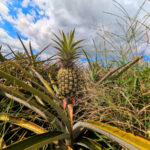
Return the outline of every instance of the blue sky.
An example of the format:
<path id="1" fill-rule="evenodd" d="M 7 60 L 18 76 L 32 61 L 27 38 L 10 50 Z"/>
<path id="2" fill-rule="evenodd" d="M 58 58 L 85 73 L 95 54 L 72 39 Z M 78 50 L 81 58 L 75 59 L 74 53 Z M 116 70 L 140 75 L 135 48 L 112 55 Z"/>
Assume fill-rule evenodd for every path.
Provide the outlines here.
<path id="1" fill-rule="evenodd" d="M 86 48 L 89 53 L 93 54 L 92 44 L 92 39 L 96 40 L 99 46 L 99 38 L 97 35 L 98 29 L 104 25 L 105 25 L 106 30 L 109 30 L 109 24 L 113 24 L 116 19 L 113 17 L 104 13 L 103 11 L 110 12 L 121 15 L 120 14 L 119 10 L 115 7 L 115 3 L 111 0 L 51 0 L 1 0 L 0 3 L 0 45 L 3 45 L 3 51 L 6 52 L 8 51 L 6 44 L 8 44 L 15 50 L 22 50 L 21 44 L 17 38 L 16 33 L 19 33 L 25 44 L 28 48 L 28 42 L 31 41 L 33 47 L 36 51 L 40 51 L 43 47 L 51 42 L 52 32 L 57 32 L 59 28 L 67 32 L 71 29 L 76 28 L 77 38 L 85 38 L 87 42 L 85 45 L 85 50 Z M 122 6 L 126 8 L 126 9 L 132 17 L 138 8 L 139 8 L 143 1 L 144 0 L 117 0 Z M 50 48 L 41 56 L 44 58 L 54 54 L 56 50 Z M 150 2 L 147 0 L 141 15 L 142 16 L 144 12 L 150 10 Z M 145 53 L 144 52 L 146 58 L 149 58 L 150 52 L 148 49 L 144 49 Z M 116 26 L 112 26 L 114 32 L 118 27 Z M 145 47 L 143 44 L 141 48 Z M 138 53 L 141 53 L 140 49 Z"/>

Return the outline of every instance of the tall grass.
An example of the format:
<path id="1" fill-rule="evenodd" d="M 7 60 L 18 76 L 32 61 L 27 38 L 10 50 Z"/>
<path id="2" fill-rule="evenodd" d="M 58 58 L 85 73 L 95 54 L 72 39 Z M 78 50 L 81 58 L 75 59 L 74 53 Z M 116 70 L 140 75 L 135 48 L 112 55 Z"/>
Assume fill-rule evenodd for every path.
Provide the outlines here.
<path id="1" fill-rule="evenodd" d="M 76 116 L 76 120 L 83 120 L 87 119 L 99 121 L 108 123 L 120 128 L 126 131 L 128 131 L 140 136 L 144 136 L 146 138 L 150 138 L 149 134 L 150 128 L 150 101 L 149 103 L 150 95 L 149 89 L 150 87 L 150 67 L 148 64 L 147 60 L 140 60 L 135 63 L 129 67 L 124 67 L 132 61 L 141 54 L 146 55 L 149 45 L 149 30 L 148 21 L 149 17 L 148 14 L 141 17 L 140 13 L 142 12 L 144 5 L 146 1 L 143 2 L 141 6 L 132 18 L 123 6 L 116 1 L 113 2 L 123 15 L 114 14 L 106 12 L 108 14 L 117 17 L 116 27 L 119 31 L 119 33 L 111 31 L 105 30 L 105 26 L 97 28 L 97 32 L 101 39 L 100 43 L 104 45 L 102 50 L 94 45 L 96 53 L 96 60 L 90 60 L 90 57 L 86 54 L 85 54 L 88 61 L 88 67 L 85 71 L 86 89 L 82 91 L 86 94 L 77 102 L 77 106 L 81 106 L 77 109 Z M 115 73 L 113 72 L 117 68 L 119 69 Z M 102 63 L 101 59 L 104 60 Z"/>

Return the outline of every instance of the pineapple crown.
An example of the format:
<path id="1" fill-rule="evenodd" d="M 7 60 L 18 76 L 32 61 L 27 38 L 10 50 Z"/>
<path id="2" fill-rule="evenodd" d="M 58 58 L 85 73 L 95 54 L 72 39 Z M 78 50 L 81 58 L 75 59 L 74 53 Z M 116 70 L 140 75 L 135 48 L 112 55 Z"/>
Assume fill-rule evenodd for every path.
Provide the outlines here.
<path id="1" fill-rule="evenodd" d="M 58 36 L 54 33 L 53 33 L 55 37 L 58 40 L 52 39 L 56 44 L 57 45 L 53 47 L 56 48 L 58 50 L 57 55 L 59 60 L 63 66 L 64 67 L 66 67 L 73 66 L 78 59 L 80 54 L 81 53 L 76 51 L 81 48 L 83 47 L 81 46 L 77 46 L 84 40 L 79 40 L 75 41 L 74 38 L 75 33 L 75 29 L 74 29 L 71 31 L 66 35 L 63 30 L 59 32 L 61 36 L 61 37 Z"/>

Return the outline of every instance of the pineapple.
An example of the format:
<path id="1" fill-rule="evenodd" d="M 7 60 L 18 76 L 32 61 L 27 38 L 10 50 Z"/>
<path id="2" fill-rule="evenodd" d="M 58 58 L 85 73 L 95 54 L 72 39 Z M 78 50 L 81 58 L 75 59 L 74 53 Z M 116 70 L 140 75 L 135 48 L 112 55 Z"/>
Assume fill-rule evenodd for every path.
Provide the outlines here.
<path id="1" fill-rule="evenodd" d="M 71 98 L 75 97 L 77 93 L 80 88 L 82 83 L 81 72 L 76 64 L 77 59 L 78 60 L 80 52 L 76 51 L 83 47 L 77 45 L 79 44 L 79 43 L 83 41 L 83 40 L 74 41 L 74 39 L 75 29 L 66 35 L 65 34 L 63 31 L 60 31 L 60 33 L 61 37 L 58 37 L 55 33 L 54 36 L 55 36 L 57 40 L 52 39 L 57 45 L 58 46 L 53 46 L 58 50 L 57 54 L 59 61 L 61 64 L 61 66 L 58 72 L 58 73 L 57 77 L 59 90 L 60 94 L 66 98 Z"/>

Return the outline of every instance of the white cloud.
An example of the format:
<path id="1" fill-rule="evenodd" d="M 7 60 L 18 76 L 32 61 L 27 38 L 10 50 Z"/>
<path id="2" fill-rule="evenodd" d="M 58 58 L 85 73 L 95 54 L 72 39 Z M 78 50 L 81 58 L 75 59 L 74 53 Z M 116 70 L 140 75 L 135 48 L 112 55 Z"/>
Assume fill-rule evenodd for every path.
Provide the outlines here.
<path id="1" fill-rule="evenodd" d="M 11 52 L 8 50 L 7 44 L 14 50 L 22 50 L 22 46 L 19 40 L 17 39 L 15 39 L 10 36 L 9 35 L 4 29 L 0 28 L 0 34 L 1 32 L 0 37 L 1 41 L 0 39 L 0 45 L 2 45 L 3 46 L 2 51 L 5 52 L 9 52 L 7 51 Z M 28 41 L 23 40 L 23 41 L 25 44 L 26 46 Z"/>
<path id="2" fill-rule="evenodd" d="M 22 7 L 26 8 L 30 5 L 34 8 L 24 15 L 21 8 L 17 9 L 18 14 L 16 18 L 9 15 L 9 9 L 7 5 L 9 0 L 4 0 L 2 4 L 0 1 L 0 13 L 7 21 L 11 22 L 16 29 L 20 31 L 22 35 L 26 37 L 32 41 L 33 46 L 36 50 L 40 50 L 46 45 L 50 42 L 52 30 L 56 33 L 57 29 L 62 29 L 68 31 L 76 26 L 77 33 L 77 37 L 89 39 L 88 43 L 89 45 L 89 41 L 94 37 L 96 32 L 95 28 L 99 26 L 114 22 L 115 18 L 110 15 L 105 14 L 102 12 L 112 12 L 116 14 L 120 14 L 119 10 L 113 5 L 112 0 L 75 0 L 69 0 L 71 1 L 65 0 L 25 0 L 21 3 Z M 117 0 L 126 8 L 130 15 L 135 14 L 138 7 L 142 0 L 136 2 L 129 0 Z M 35 12 L 35 8 L 38 13 L 43 16 L 37 20 L 37 15 Z M 46 52 L 52 54 L 54 53 L 52 49 Z M 149 8 L 148 6 L 145 7 Z M 1 40 L 1 34 L 0 37 Z"/>
<path id="3" fill-rule="evenodd" d="M 32 15 L 28 14 L 26 15 L 21 12 L 20 12 L 17 17 L 18 18 L 14 21 L 15 23 L 15 28 L 19 30 L 23 36 L 28 37 L 34 44 L 34 48 L 38 50 L 39 50 L 44 46 L 50 42 L 50 25 L 51 21 L 45 18 L 43 18 L 39 20 L 35 23 L 34 22 L 34 17 Z"/>
<path id="4" fill-rule="evenodd" d="M 11 52 L 9 48 L 8 49 L 7 44 L 13 49 L 11 50 L 13 50 L 17 52 L 18 50 L 22 52 L 24 52 L 23 48 L 21 44 L 21 43 L 18 38 L 16 39 L 15 39 L 10 36 L 9 35 L 4 29 L 0 28 L 0 34 L 1 32 L 0 39 L 1 37 L 0 44 L 1 46 L 2 44 L 2 52 L 4 55 L 9 53 Z M 50 57 L 51 56 L 45 53 L 43 53 L 40 55 L 41 59 L 46 59 Z M 29 50 L 29 40 L 22 40 L 27 49 Z M 36 47 L 37 46 L 36 43 L 32 42 L 31 42 L 32 47 Z"/>
<path id="5" fill-rule="evenodd" d="M 0 3 L 0 15 L 2 15 L 4 17 L 8 15 L 9 10 L 6 5 L 5 1 L 1 2 Z"/>
<path id="6" fill-rule="evenodd" d="M 22 7 L 27 7 L 30 1 L 31 0 L 23 0 L 22 5 Z"/>

